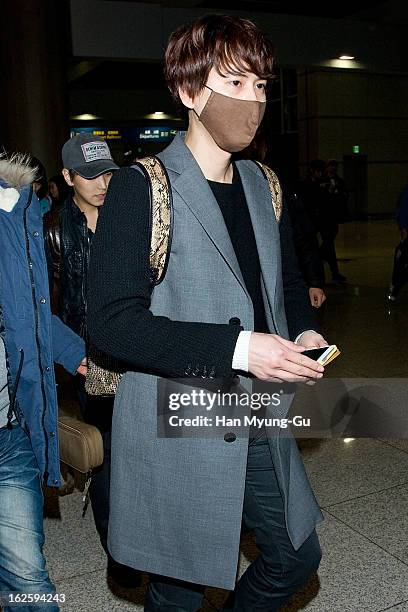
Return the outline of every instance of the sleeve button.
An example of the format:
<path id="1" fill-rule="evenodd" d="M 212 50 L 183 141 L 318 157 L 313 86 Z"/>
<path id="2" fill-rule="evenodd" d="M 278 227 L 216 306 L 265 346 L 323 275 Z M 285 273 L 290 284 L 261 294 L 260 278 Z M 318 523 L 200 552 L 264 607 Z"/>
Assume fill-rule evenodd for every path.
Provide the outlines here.
<path id="1" fill-rule="evenodd" d="M 231 317 L 229 320 L 229 324 L 232 325 L 237 325 L 237 326 L 241 325 L 241 322 L 239 318 L 237 317 Z"/>

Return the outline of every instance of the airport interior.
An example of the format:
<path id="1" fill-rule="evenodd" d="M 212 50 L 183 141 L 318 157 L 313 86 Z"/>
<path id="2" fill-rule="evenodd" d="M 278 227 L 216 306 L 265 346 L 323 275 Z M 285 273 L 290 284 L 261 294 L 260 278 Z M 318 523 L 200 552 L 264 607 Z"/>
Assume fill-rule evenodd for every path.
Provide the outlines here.
<path id="1" fill-rule="evenodd" d="M 268 147 L 267 163 L 276 171 L 283 185 L 295 185 L 306 178 L 312 160 L 336 160 L 348 195 L 348 218 L 340 224 L 335 244 L 339 269 L 344 282 L 333 280 L 325 262 L 325 302 L 317 312 L 324 339 L 340 348 L 340 356 L 326 367 L 324 382 L 299 390 L 292 412 L 305 399 L 320 403 L 321 413 L 330 402 L 341 412 L 345 396 L 350 402 L 341 414 L 345 420 L 354 406 L 379 419 L 368 431 L 338 428 L 313 438 L 303 435 L 297 439 L 310 481 L 325 519 L 317 528 L 323 555 L 319 570 L 282 609 L 286 612 L 408 612 L 408 430 L 404 413 L 408 405 L 408 286 L 390 300 L 390 287 L 395 251 L 401 237 L 395 215 L 401 193 L 408 184 L 408 3 L 403 0 L 344 0 L 334 3 L 269 0 L 2 0 L 0 95 L 0 147 L 7 151 L 27 151 L 42 161 L 49 177 L 62 172 L 61 147 L 70 136 L 83 133 L 104 137 L 118 166 L 161 151 L 185 125 L 172 101 L 163 76 L 163 53 L 171 31 L 208 13 L 239 15 L 255 20 L 268 33 L 275 46 L 275 72 L 262 128 Z M 90 508 L 82 518 L 83 494 L 76 480 L 75 489 L 68 484 L 62 492 L 48 487 L 45 491 L 45 552 L 48 570 L 58 592 L 67 594 L 61 610 L 69 612 L 142 611 L 147 576 L 134 588 L 121 586 L 106 574 L 106 555 L 100 544 Z M 70 379 L 58 373 L 59 414 L 79 417 L 78 406 Z M 239 574 L 258 553 L 252 533 L 243 533 Z M 203 611 L 220 611 L 228 592 L 208 587 Z M 381 422 L 381 414 L 398 412 L 393 428 Z"/>

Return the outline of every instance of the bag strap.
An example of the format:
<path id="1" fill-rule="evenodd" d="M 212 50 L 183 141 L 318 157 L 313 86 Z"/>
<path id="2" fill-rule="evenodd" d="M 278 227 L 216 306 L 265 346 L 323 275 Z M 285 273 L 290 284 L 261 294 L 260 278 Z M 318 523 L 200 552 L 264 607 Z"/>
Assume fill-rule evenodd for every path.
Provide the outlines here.
<path id="1" fill-rule="evenodd" d="M 159 284 L 164 278 L 166 273 L 170 252 L 172 238 L 173 218 L 173 208 L 172 193 L 169 178 L 165 166 L 158 157 L 150 156 L 138 160 L 134 165 L 140 168 L 147 179 L 149 187 L 151 217 L 150 222 L 151 237 L 150 248 L 150 275 L 151 281 L 154 286 Z"/>
<path id="2" fill-rule="evenodd" d="M 282 201 L 282 191 L 279 180 L 276 174 L 272 169 L 258 161 L 254 162 L 259 166 L 264 175 L 268 182 L 269 187 L 273 206 L 277 222 L 279 223 L 281 219 L 282 213 L 283 202 Z"/>
<path id="3" fill-rule="evenodd" d="M 173 206 L 172 193 L 169 178 L 165 166 L 157 156 L 150 156 L 138 160 L 134 165 L 140 168 L 147 180 L 149 187 L 149 191 L 151 215 L 150 226 L 151 232 L 150 255 L 150 273 L 152 285 L 157 285 L 164 279 L 168 264 L 172 239 L 173 219 Z M 278 177 L 272 169 L 260 162 L 256 161 L 268 183 L 276 219 L 279 224 L 282 214 L 282 191 Z"/>

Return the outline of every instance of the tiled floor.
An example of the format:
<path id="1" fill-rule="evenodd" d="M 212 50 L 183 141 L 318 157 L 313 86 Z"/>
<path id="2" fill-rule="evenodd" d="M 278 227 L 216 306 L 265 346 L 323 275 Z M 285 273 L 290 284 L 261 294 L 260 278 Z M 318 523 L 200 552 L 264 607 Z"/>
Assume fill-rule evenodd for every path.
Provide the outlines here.
<path id="1" fill-rule="evenodd" d="M 385 434 L 375 439 L 360 438 L 346 442 L 342 439 L 301 440 L 300 444 L 309 476 L 326 519 L 319 529 L 323 558 L 318 578 L 314 577 L 286 608 L 286 612 L 301 610 L 317 612 L 378 612 L 388 610 L 403 612 L 408 610 L 408 440 L 394 439 Z M 337 343 L 343 355 L 328 368 L 327 375 L 331 377 L 370 379 L 367 384 L 377 384 L 371 379 L 396 377 L 402 386 L 408 378 L 408 367 L 406 334 L 408 319 L 408 288 L 397 304 L 390 309 L 384 300 L 391 270 L 393 250 L 399 237 L 392 221 L 349 224 L 343 228 L 337 242 L 341 270 L 349 280 L 346 286 L 328 286 L 328 303 L 322 314 L 324 333 L 329 341 Z M 143 587 L 122 593 L 113 583 L 107 584 L 105 576 L 105 558 L 98 541 L 90 511 L 82 520 L 80 493 L 48 500 L 49 511 L 55 517 L 46 519 L 46 550 L 50 572 L 59 591 L 66 594 L 67 602 L 61 610 L 73 612 L 143 610 Z M 218 610 L 226 593 L 210 589 L 207 594 L 206 612 Z M 384 401 L 388 401 L 384 385 L 392 389 L 392 380 L 376 385 L 374 392 Z M 242 547 L 250 558 L 255 546 L 248 536 Z M 406 395 L 399 385 L 399 400 L 403 404 Z M 246 558 L 242 556 L 241 568 L 245 568 Z"/>

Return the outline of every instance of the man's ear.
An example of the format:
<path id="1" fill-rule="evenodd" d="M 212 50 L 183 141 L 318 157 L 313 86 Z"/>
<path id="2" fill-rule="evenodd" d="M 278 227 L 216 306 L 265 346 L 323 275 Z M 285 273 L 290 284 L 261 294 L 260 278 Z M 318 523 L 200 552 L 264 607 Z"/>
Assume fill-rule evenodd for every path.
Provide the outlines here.
<path id="1" fill-rule="evenodd" d="M 74 185 L 71 179 L 68 168 L 67 170 L 66 168 L 62 169 L 62 174 L 67 184 L 71 187 L 75 186 Z"/>
<path id="2" fill-rule="evenodd" d="M 194 99 L 184 90 L 180 88 L 179 89 L 178 91 L 180 99 L 182 103 L 188 110 L 192 110 L 194 106 Z"/>

